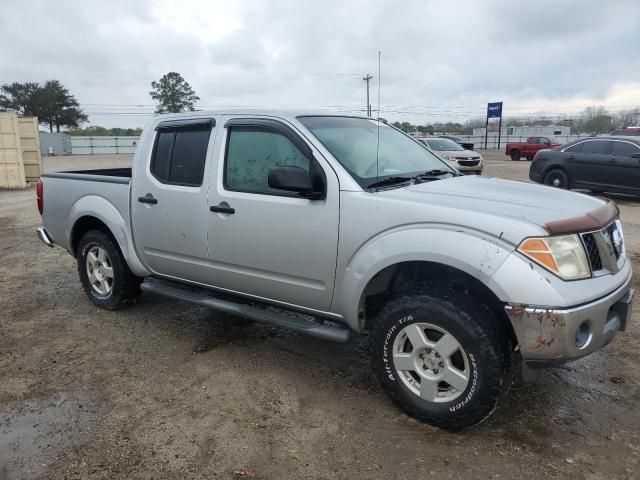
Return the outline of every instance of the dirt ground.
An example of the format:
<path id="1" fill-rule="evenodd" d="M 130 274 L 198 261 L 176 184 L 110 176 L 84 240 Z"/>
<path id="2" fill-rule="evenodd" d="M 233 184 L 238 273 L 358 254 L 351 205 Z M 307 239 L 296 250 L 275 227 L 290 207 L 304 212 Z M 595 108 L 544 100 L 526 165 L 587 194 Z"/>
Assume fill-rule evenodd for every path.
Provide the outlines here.
<path id="1" fill-rule="evenodd" d="M 273 479 L 416 478 L 566 478 L 603 479 L 640 477 L 640 306 L 636 300 L 634 319 L 627 331 L 601 351 L 569 365 L 545 371 L 535 383 L 514 387 L 488 423 L 454 435 L 419 423 L 396 409 L 379 389 L 370 371 L 365 338 L 339 345 L 239 319 L 194 306 L 144 294 L 136 306 L 115 313 L 94 308 L 81 289 L 73 258 L 61 249 L 44 247 L 34 233 L 41 220 L 36 210 L 34 186 L 21 191 L 0 191 L 0 479 L 229 478 Z M 616 196 L 622 215 L 629 255 L 640 272 L 640 198 Z M 130 164 L 130 156 L 45 158 L 46 170 L 121 166 Z M 526 181 L 529 162 L 512 162 L 501 154 L 488 154 L 485 174 Z M 635 288 L 640 287 L 640 276 L 636 273 Z"/>

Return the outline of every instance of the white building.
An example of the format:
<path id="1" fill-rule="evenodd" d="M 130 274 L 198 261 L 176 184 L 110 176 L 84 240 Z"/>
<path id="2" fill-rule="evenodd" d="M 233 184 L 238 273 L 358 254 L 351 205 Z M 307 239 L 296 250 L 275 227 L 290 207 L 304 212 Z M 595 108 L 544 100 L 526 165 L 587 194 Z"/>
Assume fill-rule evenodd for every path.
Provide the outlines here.
<path id="1" fill-rule="evenodd" d="M 554 137 L 570 135 L 570 126 L 547 125 L 549 126 L 528 126 L 506 127 L 502 127 L 501 137 L 514 136 L 520 137 L 541 136 Z M 486 128 L 482 127 L 473 129 L 473 136 L 484 137 Z M 498 132 L 489 131 L 489 136 L 497 136 Z"/>

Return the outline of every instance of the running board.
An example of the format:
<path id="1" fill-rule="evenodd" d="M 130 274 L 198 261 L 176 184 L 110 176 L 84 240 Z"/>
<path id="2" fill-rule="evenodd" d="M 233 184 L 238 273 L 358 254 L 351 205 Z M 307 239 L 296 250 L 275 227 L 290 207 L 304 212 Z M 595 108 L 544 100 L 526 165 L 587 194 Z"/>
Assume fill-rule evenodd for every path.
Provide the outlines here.
<path id="1" fill-rule="evenodd" d="M 229 295 L 219 295 L 209 290 L 189 286 L 175 282 L 161 280 L 154 278 L 148 278 L 140 285 L 141 291 L 153 293 L 207 307 L 213 309 L 281 327 L 312 336 L 341 343 L 345 343 L 349 340 L 351 332 L 349 328 L 335 323 L 328 324 L 306 315 L 288 310 L 268 306 L 262 303 L 258 306 L 233 301 L 233 297 Z M 287 316 L 277 311 L 287 312 Z"/>

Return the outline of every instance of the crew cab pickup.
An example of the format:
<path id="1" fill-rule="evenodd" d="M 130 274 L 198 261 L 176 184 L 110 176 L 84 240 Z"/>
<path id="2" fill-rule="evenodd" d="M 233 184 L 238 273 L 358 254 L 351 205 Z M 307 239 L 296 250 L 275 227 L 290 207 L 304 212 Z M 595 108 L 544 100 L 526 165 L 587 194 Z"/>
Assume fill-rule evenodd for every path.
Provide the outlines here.
<path id="1" fill-rule="evenodd" d="M 115 310 L 137 301 L 141 291 L 189 302 L 339 342 L 348 342 L 351 335 L 368 332 L 373 370 L 392 401 L 411 416 L 453 431 L 481 422 L 493 412 L 514 366 L 541 367 L 578 359 L 606 345 L 631 317 L 631 263 L 626 255 L 618 209 L 612 202 L 550 187 L 476 176 L 462 176 L 420 143 L 391 126 L 368 118 L 266 111 L 223 111 L 159 115 L 146 126 L 129 169 L 44 173 L 36 189 L 43 223 L 37 234 L 48 246 L 59 245 L 76 258 L 81 283 L 89 299 L 97 306 Z"/>
<path id="2" fill-rule="evenodd" d="M 511 157 L 512 160 L 517 161 L 524 157 L 530 162 L 538 151 L 544 149 L 554 149 L 562 144 L 553 143 L 548 137 L 535 137 L 528 137 L 526 142 L 511 143 L 507 143 L 505 153 L 506 155 Z"/>

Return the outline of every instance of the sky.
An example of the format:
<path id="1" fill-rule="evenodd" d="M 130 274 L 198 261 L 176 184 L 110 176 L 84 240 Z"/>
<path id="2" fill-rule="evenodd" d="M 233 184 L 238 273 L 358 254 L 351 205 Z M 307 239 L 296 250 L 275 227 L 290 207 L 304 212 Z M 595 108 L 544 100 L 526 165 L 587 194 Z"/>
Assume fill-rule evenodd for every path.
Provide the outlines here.
<path id="1" fill-rule="evenodd" d="M 192 0 L 26 1 L 0 0 L 0 83 L 60 80 L 78 100 L 93 125 L 112 127 L 140 127 L 152 117 L 155 105 L 149 95 L 150 83 L 170 71 L 179 71 L 199 95 L 198 109 L 241 107 L 308 109 L 364 114 L 366 102 L 365 74 L 371 74 L 371 102 L 376 112 L 380 93 L 380 115 L 389 120 L 425 124 L 437 121 L 461 121 L 484 116 L 487 102 L 504 101 L 504 116 L 548 115 L 556 116 L 576 114 L 588 106 L 604 106 L 614 111 L 640 106 L 640 0 L 447 1 L 273 0 Z M 381 76 L 378 72 L 378 51 L 381 55 Z"/>

